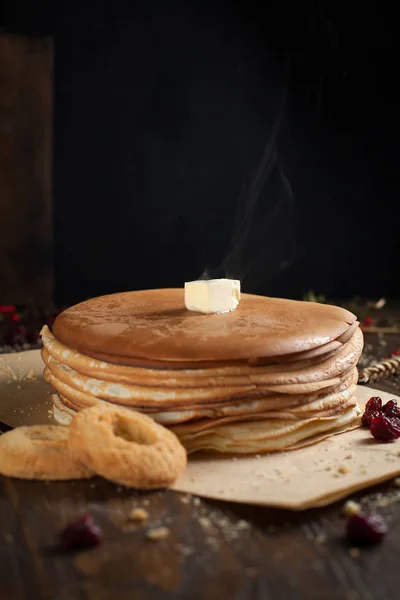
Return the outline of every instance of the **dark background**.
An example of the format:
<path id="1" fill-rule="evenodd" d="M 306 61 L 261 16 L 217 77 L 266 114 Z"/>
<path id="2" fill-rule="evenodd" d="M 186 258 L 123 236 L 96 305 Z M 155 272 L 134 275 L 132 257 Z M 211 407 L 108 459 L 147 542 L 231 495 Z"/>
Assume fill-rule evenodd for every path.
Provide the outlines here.
<path id="1" fill-rule="evenodd" d="M 28 7 L 17 1 L 9 4 L 4 17 L 4 30 L 55 36 L 54 171 L 55 282 L 57 302 L 68 303 L 99 294 L 128 289 L 180 286 L 211 268 L 211 273 L 245 278 L 241 287 L 246 291 L 297 298 L 310 289 L 332 296 L 399 296 L 397 207 L 399 199 L 398 57 L 397 20 L 379 3 L 341 7 L 335 2 L 270 3 L 206 1 L 82 2 L 36 2 Z M 268 168 L 255 192 L 252 187 L 265 148 L 273 133 L 285 87 L 289 86 L 279 133 L 268 148 Z"/>

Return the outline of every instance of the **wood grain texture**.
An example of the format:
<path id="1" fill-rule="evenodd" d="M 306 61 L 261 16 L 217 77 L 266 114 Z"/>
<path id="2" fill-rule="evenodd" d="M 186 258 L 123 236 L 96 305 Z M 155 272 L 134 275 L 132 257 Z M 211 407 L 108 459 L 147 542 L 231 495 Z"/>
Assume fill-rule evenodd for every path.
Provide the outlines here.
<path id="1" fill-rule="evenodd" d="M 52 43 L 50 39 L 33 38 L 0 34 L 0 276 L 0 288 L 1 302 L 18 304 L 34 302 L 39 303 L 51 303 L 53 290 L 52 257 L 51 163 L 52 81 Z"/>
<path id="2" fill-rule="evenodd" d="M 377 509 L 390 520 L 390 533 L 381 546 L 360 550 L 360 556 L 354 556 L 344 539 L 344 520 L 341 513 L 343 502 L 323 509 L 296 513 L 202 500 L 170 492 L 141 494 L 112 485 L 100 479 L 82 482 L 39 483 L 0 478 L 0 570 L 1 598 L 69 600 L 136 600 L 173 599 L 214 600 L 228 599 L 243 600 L 398 600 L 397 560 L 400 550 L 400 501 Z M 97 548 L 77 553 L 61 553 L 55 548 L 60 530 L 67 523 L 89 509 L 106 534 L 104 543 Z M 400 336 L 385 336 L 385 342 L 375 334 L 367 334 L 366 340 L 375 356 L 381 358 L 400 346 Z M 152 542 L 145 538 L 149 526 L 164 525 L 170 529 L 170 536 L 161 542 Z M 138 505 L 149 512 L 149 521 L 126 528 L 130 510 Z M 378 491 L 393 493 L 393 488 L 389 484 L 358 494 L 355 498 L 375 500 Z M 399 393 L 400 377 L 377 384 L 382 389 Z"/>

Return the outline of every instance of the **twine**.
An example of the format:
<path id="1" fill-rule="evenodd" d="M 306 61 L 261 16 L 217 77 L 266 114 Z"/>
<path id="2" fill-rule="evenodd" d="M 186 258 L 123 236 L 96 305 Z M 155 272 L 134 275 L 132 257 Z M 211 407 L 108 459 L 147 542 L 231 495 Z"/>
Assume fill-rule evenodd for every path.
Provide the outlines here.
<path id="1" fill-rule="evenodd" d="M 386 359 L 380 362 L 374 364 L 360 371 L 359 376 L 358 383 L 368 383 L 372 381 L 377 381 L 395 375 L 400 374 L 400 356 L 394 358 Z"/>

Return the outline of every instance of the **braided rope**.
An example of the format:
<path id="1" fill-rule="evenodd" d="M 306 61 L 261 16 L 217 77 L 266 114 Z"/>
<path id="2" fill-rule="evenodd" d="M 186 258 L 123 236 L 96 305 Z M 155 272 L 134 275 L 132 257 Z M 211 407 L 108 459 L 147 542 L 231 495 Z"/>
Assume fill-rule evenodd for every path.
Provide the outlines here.
<path id="1" fill-rule="evenodd" d="M 367 383 L 371 381 L 375 381 L 383 379 L 390 376 L 400 374 L 400 356 L 393 358 L 387 359 L 380 362 L 374 364 L 360 371 L 358 383 Z"/>

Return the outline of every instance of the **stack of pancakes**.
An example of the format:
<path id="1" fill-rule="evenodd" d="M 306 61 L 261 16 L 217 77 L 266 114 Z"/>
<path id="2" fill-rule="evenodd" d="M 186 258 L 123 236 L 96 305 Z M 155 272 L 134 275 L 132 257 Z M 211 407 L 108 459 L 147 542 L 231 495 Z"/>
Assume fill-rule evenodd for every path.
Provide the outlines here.
<path id="1" fill-rule="evenodd" d="M 261 453 L 302 446 L 358 425 L 360 412 L 354 394 L 358 376 L 356 366 L 362 350 L 363 338 L 356 317 L 345 309 L 333 306 L 243 294 L 240 304 L 234 312 L 216 315 L 207 315 L 188 311 L 185 307 L 183 289 L 163 289 L 116 294 L 92 299 L 67 309 L 56 318 L 52 333 L 46 326 L 42 329 L 44 376 L 57 392 L 53 397 L 55 419 L 66 424 L 77 411 L 100 402 L 114 403 L 144 412 L 174 431 L 188 451 L 206 450 L 235 453 Z"/>

